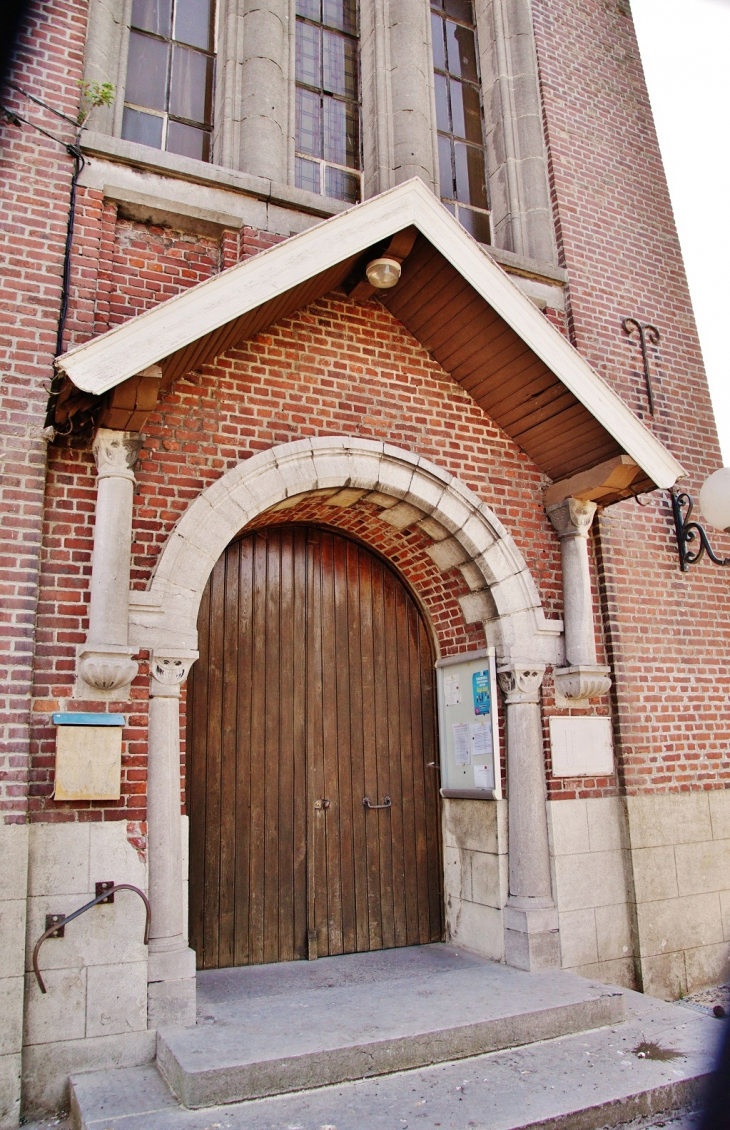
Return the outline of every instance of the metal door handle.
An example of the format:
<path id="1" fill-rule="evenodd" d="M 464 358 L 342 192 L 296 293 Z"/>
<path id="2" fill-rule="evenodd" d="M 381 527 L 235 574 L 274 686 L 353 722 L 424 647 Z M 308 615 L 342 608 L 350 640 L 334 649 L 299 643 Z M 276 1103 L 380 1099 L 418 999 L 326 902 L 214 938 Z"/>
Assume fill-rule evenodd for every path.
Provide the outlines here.
<path id="1" fill-rule="evenodd" d="M 372 804 L 367 796 L 363 798 L 363 807 L 370 809 L 386 809 L 391 807 L 392 803 L 390 796 L 384 796 L 384 803 L 380 804 Z"/>
<path id="2" fill-rule="evenodd" d="M 329 799 L 319 799 L 314 802 L 314 806 L 315 810 L 326 810 L 330 807 L 330 803 Z"/>

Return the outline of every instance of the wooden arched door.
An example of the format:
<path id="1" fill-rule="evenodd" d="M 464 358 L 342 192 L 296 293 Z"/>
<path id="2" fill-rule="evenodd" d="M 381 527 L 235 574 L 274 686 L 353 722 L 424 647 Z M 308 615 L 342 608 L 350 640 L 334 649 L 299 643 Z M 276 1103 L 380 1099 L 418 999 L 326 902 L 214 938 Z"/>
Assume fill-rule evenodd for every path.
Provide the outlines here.
<path id="1" fill-rule="evenodd" d="M 438 773 L 427 763 L 437 761 L 433 651 L 421 613 L 405 585 L 385 562 L 358 542 L 324 528 L 290 525 L 251 533 L 230 544 L 215 566 L 202 601 L 198 623 L 200 657 L 192 669 L 187 696 L 187 800 L 190 819 L 190 940 L 202 969 L 280 961 L 441 941 L 443 922 Z"/>

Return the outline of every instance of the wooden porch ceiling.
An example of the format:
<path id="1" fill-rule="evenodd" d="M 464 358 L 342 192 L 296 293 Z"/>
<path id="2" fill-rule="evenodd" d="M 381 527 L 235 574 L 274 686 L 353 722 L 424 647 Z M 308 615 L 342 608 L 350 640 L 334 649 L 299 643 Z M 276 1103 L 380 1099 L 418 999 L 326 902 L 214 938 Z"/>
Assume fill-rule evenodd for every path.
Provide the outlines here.
<path id="1" fill-rule="evenodd" d="M 553 482 L 553 494 L 569 486 L 605 503 L 657 487 L 668 488 L 684 473 L 682 466 L 475 242 L 416 177 L 214 276 L 57 358 L 49 421 L 64 432 L 96 426 L 140 430 L 161 388 L 340 287 L 356 302 L 375 296 Z M 364 275 L 368 261 L 385 253 L 402 263 L 402 276 L 393 290 L 375 293 Z"/>
<path id="2" fill-rule="evenodd" d="M 424 236 L 419 235 L 403 265 L 402 278 L 394 289 L 376 295 L 385 306 L 476 401 L 479 405 L 530 457 L 552 480 L 565 479 L 624 453 L 622 447 L 509 325 L 498 315 L 457 270 Z M 362 277 L 365 264 L 384 249 L 378 245 L 360 256 L 353 256 L 180 349 L 161 361 L 164 388 L 191 370 L 213 361 L 216 357 L 346 283 Z M 636 481 L 602 499 L 605 504 L 655 487 L 638 468 Z"/>

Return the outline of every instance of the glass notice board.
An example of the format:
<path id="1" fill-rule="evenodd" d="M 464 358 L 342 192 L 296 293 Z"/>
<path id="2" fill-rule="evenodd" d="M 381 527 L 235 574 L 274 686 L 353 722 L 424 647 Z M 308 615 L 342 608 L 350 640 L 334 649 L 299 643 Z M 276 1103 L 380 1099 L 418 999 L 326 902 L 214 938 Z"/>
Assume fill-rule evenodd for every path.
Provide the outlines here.
<path id="1" fill-rule="evenodd" d="M 489 648 L 443 659 L 437 663 L 437 679 L 441 780 L 441 794 L 446 797 L 481 799 L 500 799 L 502 795 L 497 717 L 497 692 L 494 648 Z"/>

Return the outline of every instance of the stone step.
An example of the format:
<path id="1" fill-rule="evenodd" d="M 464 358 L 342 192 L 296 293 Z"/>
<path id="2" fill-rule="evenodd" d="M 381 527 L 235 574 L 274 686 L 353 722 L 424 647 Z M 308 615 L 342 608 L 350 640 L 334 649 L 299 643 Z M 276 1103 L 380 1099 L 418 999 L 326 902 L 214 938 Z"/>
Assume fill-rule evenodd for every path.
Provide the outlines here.
<path id="1" fill-rule="evenodd" d="M 608 1027 L 423 1068 L 315 1089 L 199 1110 L 182 1107 L 153 1066 L 83 1074 L 70 1079 L 73 1130 L 389 1130 L 539 1130 L 597 1130 L 697 1105 L 721 1026 L 716 1020 L 627 992 L 628 1019 Z M 648 1046 L 650 1054 L 636 1054 Z"/>
<path id="2" fill-rule="evenodd" d="M 443 944 L 301 962 L 219 971 L 199 977 L 199 1022 L 196 1028 L 164 1030 L 158 1033 L 157 1064 L 179 1100 L 190 1109 L 302 1090 L 461 1058 L 616 1023 L 624 1016 L 624 999 L 621 991 L 558 971 L 528 974 Z"/>

